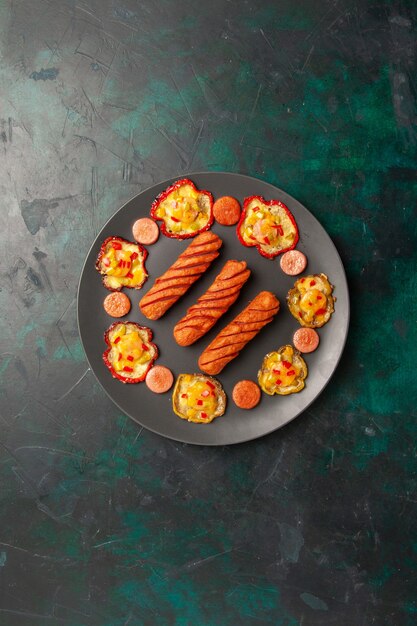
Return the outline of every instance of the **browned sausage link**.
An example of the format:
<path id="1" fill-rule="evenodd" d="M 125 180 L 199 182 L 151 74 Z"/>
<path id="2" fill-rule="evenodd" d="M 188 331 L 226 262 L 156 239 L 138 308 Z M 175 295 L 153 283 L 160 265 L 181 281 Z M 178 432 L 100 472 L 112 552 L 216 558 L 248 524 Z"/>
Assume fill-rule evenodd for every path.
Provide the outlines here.
<path id="1" fill-rule="evenodd" d="M 217 321 L 230 307 L 237 299 L 244 284 L 248 279 L 251 273 L 244 261 L 229 260 L 224 266 L 208 289 L 187 312 L 185 316 L 174 326 L 174 338 L 181 347 L 191 345 L 209 331 Z"/>
<path id="2" fill-rule="evenodd" d="M 236 357 L 249 341 L 254 338 L 265 325 L 271 322 L 273 318 L 279 310 L 280 304 L 275 295 L 267 291 L 263 291 L 258 294 L 240 314 L 221 331 L 202 353 L 199 359 L 198 364 L 202 371 L 211 375 L 220 373 L 227 363 Z"/>
<path id="3" fill-rule="evenodd" d="M 163 275 L 156 279 L 154 285 L 142 298 L 139 303 L 140 310 L 148 319 L 157 320 L 171 307 L 208 268 L 212 262 L 219 255 L 218 251 L 222 244 L 222 240 L 212 232 L 208 231 L 197 236 L 182 253 L 174 263 Z"/>

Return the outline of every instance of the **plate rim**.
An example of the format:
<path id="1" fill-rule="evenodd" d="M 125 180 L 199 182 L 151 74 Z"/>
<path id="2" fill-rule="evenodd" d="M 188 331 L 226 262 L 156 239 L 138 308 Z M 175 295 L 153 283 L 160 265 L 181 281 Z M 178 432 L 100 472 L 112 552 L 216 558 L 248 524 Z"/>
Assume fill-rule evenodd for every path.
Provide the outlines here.
<path id="1" fill-rule="evenodd" d="M 325 228 L 312 212 L 301 202 L 283 189 L 261 178 L 237 172 L 229 172 L 213 170 L 189 172 L 172 177 L 146 187 L 126 200 L 106 221 L 102 226 L 87 252 L 79 275 L 77 289 L 77 327 L 80 340 L 89 368 L 102 389 L 111 401 L 121 412 L 143 428 L 159 436 L 181 443 L 189 445 L 215 447 L 237 445 L 260 439 L 282 429 L 302 414 L 315 402 L 328 386 L 338 367 L 344 352 L 349 334 L 351 311 L 350 302 L 349 285 L 343 261 L 333 240 Z M 267 184 L 276 189 L 283 192 L 293 200 L 302 206 L 326 233 L 339 261 L 346 288 L 347 301 L 346 314 L 346 329 L 341 346 L 340 353 L 335 363 L 333 370 L 320 390 L 304 407 L 283 424 L 273 428 L 254 437 L 252 436 L 234 441 L 224 443 L 213 442 L 203 443 L 181 439 L 161 432 L 149 426 L 142 424 L 139 420 L 122 408 L 100 381 L 91 363 L 84 345 L 80 324 L 80 291 L 83 274 L 92 250 L 100 234 L 114 217 L 128 204 L 143 193 L 157 186 L 172 184 L 172 181 L 188 178 L 192 180 L 193 176 L 208 175 L 208 174 L 233 176 L 246 178 Z"/>

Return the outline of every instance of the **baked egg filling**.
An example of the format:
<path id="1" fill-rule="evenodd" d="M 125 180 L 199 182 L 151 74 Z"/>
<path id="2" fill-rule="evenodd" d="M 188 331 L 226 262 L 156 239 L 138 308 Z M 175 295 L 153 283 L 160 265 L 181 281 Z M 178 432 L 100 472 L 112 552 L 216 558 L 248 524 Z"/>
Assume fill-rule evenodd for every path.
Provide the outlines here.
<path id="1" fill-rule="evenodd" d="M 142 377 L 146 371 L 149 365 L 149 361 L 155 356 L 155 348 L 148 340 L 148 333 L 144 330 L 139 330 L 137 326 L 127 324 L 117 324 L 109 333 L 110 351 L 108 355 L 108 359 L 115 372 L 119 373 L 125 377 L 134 379 Z"/>
<path id="2" fill-rule="evenodd" d="M 121 241 L 115 239 L 108 242 L 100 261 L 100 271 L 105 277 L 105 283 L 108 288 L 117 290 L 123 287 L 127 287 L 136 288 L 142 285 L 147 275 L 144 265 L 144 260 L 142 251 L 137 244 Z"/>
<path id="3" fill-rule="evenodd" d="M 270 206 L 262 203 L 258 198 L 251 200 L 246 209 L 245 217 L 240 227 L 240 235 L 247 246 L 259 245 L 267 254 L 275 254 L 281 250 L 291 248 L 293 245 L 297 235 L 296 229 L 291 219 L 283 206 L 278 204 Z"/>
<path id="4" fill-rule="evenodd" d="M 216 417 L 223 415 L 226 403 L 226 397 L 220 383 L 211 377 L 205 376 L 201 374 L 181 374 L 178 378 L 173 394 L 173 408 L 175 413 L 180 417 L 189 421 L 197 423 L 207 423 L 212 421 Z"/>
<path id="5" fill-rule="evenodd" d="M 178 235 L 190 234 L 202 230 L 208 223 L 211 216 L 211 205 L 209 197 L 207 195 L 196 190 L 190 184 L 186 184 L 170 192 L 165 199 L 161 201 L 155 212 L 155 217 L 162 219 L 168 232 L 174 233 Z"/>
<path id="6" fill-rule="evenodd" d="M 269 395 L 286 395 L 297 392 L 304 388 L 304 381 L 307 375 L 307 367 L 305 362 L 298 351 L 294 350 L 292 346 L 288 345 L 282 347 L 277 351 L 269 353 L 264 357 L 261 368 L 258 373 L 258 382 L 263 391 Z"/>

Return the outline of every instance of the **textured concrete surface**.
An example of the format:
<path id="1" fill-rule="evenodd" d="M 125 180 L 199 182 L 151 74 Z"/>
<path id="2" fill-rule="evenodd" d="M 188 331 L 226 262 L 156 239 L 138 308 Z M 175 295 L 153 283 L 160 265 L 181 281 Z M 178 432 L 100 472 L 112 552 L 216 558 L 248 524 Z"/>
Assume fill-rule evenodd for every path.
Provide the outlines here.
<path id="1" fill-rule="evenodd" d="M 2 323 L 0 361 L 1 426 L 0 433 L 0 624 L 69 624 L 74 626 L 275 624 L 281 626 L 410 626 L 416 623 L 416 407 L 416 95 L 416 4 L 411 1 L 213 1 L 202 6 L 190 1 L 0 0 L 0 302 Z M 304 203 L 331 234 L 345 263 L 352 296 L 352 323 L 346 351 L 331 385 L 303 416 L 281 431 L 259 441 L 230 448 L 207 449 L 178 444 L 148 433 L 119 413 L 98 386 L 87 367 L 76 329 L 76 286 L 89 245 L 107 218 L 127 199 L 153 183 L 194 170 L 220 170 L 247 173 L 277 184 Z"/>

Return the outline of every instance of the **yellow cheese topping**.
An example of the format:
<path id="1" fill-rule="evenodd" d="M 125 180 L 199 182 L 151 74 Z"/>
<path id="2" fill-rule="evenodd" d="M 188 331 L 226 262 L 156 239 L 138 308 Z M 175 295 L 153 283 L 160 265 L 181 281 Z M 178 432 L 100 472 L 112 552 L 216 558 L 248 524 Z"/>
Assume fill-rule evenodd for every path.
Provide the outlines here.
<path id="1" fill-rule="evenodd" d="M 100 271 L 106 275 L 106 285 L 117 290 L 120 286 L 135 287 L 142 284 L 146 275 L 142 254 L 137 244 L 116 241 L 111 241 L 107 244 L 105 252 L 101 259 L 100 266 Z"/>
<path id="2" fill-rule="evenodd" d="M 323 318 L 326 312 L 327 302 L 327 298 L 323 293 L 316 289 L 312 289 L 304 293 L 304 295 L 300 298 L 299 305 L 304 314 L 303 317 L 305 321 L 311 321 L 315 316 L 320 319 Z"/>
<path id="3" fill-rule="evenodd" d="M 180 374 L 175 385 L 173 396 L 173 407 L 174 411 L 178 416 L 191 422 L 202 423 L 209 423 L 216 417 L 224 414 L 226 403 L 226 397 L 219 383 L 210 377 L 200 374 Z"/>
<path id="4" fill-rule="evenodd" d="M 180 394 L 179 401 L 179 405 L 184 413 L 192 422 L 196 417 L 203 418 L 206 413 L 206 418 L 214 413 L 217 405 L 217 400 L 215 391 L 208 385 L 206 381 L 201 380 L 190 375 L 186 375 L 183 381 L 187 387 L 187 391 Z"/>
<path id="5" fill-rule="evenodd" d="M 186 234 L 198 231 L 206 226 L 210 218 L 210 203 L 208 197 L 198 192 L 190 185 L 186 184 L 173 191 L 161 202 L 156 211 L 155 216 L 163 219 L 168 231 L 177 234 Z"/>
<path id="6" fill-rule="evenodd" d="M 282 249 L 290 247 L 293 243 L 296 236 L 296 230 L 292 222 L 284 208 L 279 205 L 268 206 L 264 204 L 258 199 L 253 199 L 247 207 L 244 220 L 241 226 L 240 231 L 241 236 L 247 245 L 260 245 L 267 253 L 272 253 L 277 249 Z"/>
<path id="7" fill-rule="evenodd" d="M 261 369 L 258 374 L 258 382 L 264 392 L 270 395 L 276 394 L 285 395 L 299 391 L 304 387 L 304 379 L 307 374 L 307 369 L 304 361 L 292 347 L 290 345 L 282 347 L 278 351 L 267 354 L 263 361 Z"/>
<path id="8" fill-rule="evenodd" d="M 115 371 L 127 377 L 136 378 L 140 377 L 146 369 L 149 362 L 154 355 L 154 347 L 148 342 L 146 331 L 139 330 L 136 325 L 122 324 L 118 324 L 110 331 L 109 336 L 110 345 L 111 349 L 108 356 L 110 362 Z"/>
<path id="9" fill-rule="evenodd" d="M 316 274 L 298 279 L 295 284 L 293 289 L 289 291 L 288 302 L 291 313 L 299 320 L 302 325 L 320 327 L 329 319 L 333 309 L 332 287 L 327 278 L 324 274 Z"/>

